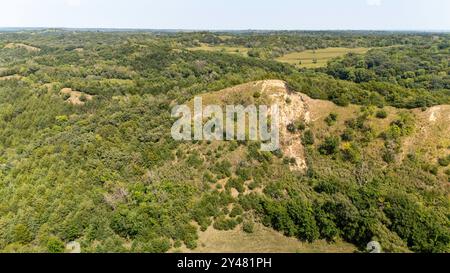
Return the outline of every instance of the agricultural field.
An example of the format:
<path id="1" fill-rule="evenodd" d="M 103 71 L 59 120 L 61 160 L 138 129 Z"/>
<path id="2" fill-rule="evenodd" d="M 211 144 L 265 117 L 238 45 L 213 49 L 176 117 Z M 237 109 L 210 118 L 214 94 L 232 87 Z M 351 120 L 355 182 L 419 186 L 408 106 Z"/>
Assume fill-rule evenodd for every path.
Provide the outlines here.
<path id="1" fill-rule="evenodd" d="M 369 48 L 324 48 L 326 49 L 308 50 L 300 52 L 295 52 L 287 54 L 276 59 L 278 61 L 291 64 L 303 68 L 313 68 L 326 67 L 328 62 L 336 58 L 344 56 L 350 53 L 360 54 L 364 54 L 370 50 Z"/>

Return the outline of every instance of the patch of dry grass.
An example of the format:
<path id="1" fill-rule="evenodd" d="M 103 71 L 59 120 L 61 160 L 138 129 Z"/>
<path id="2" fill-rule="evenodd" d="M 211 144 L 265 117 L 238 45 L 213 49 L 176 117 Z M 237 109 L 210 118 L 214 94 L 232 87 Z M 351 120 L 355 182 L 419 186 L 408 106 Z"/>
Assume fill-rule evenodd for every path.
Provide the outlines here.
<path id="1" fill-rule="evenodd" d="M 194 250 L 190 250 L 184 247 L 172 251 L 176 252 L 211 253 L 351 253 L 356 251 L 356 247 L 348 243 L 340 242 L 330 244 L 324 241 L 319 241 L 312 243 L 304 243 L 295 238 L 289 238 L 278 232 L 258 224 L 256 224 L 254 233 L 250 234 L 243 232 L 241 226 L 232 231 L 218 231 L 211 227 L 206 231 L 199 234 L 198 248 Z"/>
<path id="2" fill-rule="evenodd" d="M 10 44 L 6 44 L 4 48 L 8 49 L 12 49 L 21 48 L 25 49 L 31 52 L 38 52 L 42 49 L 39 48 L 24 44 L 20 43 L 8 43 Z"/>
<path id="3" fill-rule="evenodd" d="M 308 68 L 312 68 L 325 67 L 329 61 L 335 58 L 343 56 L 349 53 L 363 54 L 370 50 L 369 48 L 325 48 L 327 49 L 309 50 L 298 52 L 290 53 L 276 59 L 278 61 L 295 65 L 298 67 Z"/>
<path id="4" fill-rule="evenodd" d="M 83 105 L 87 102 L 85 101 L 89 101 L 93 99 L 93 96 L 77 91 L 73 90 L 70 88 L 64 88 L 59 92 L 63 95 L 69 97 L 65 100 L 69 103 L 75 105 Z"/>
<path id="5" fill-rule="evenodd" d="M 22 77 L 19 75 L 8 75 L 10 76 L 6 76 L 0 77 L 0 81 L 13 80 L 20 80 Z"/>

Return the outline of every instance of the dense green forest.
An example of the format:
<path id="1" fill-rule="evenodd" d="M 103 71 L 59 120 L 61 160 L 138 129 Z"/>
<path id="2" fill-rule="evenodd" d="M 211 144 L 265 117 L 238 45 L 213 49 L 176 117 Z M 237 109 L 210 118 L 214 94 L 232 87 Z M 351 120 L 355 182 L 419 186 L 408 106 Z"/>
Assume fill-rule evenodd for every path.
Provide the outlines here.
<path id="1" fill-rule="evenodd" d="M 431 160 L 411 154 L 399 163 L 396 159 L 403 139 L 415 128 L 414 120 L 407 113 L 398 115 L 381 135 L 375 134 L 371 121 L 384 119 L 390 114 L 384 110 L 391 106 L 404 110 L 450 104 L 449 34 L 386 32 L 242 32 L 220 33 L 111 32 L 47 30 L 43 31 L 0 32 L 0 249 L 5 252 L 63 252 L 66 243 L 79 241 L 84 252 L 165 252 L 182 247 L 196 249 L 199 231 L 212 226 L 219 231 L 239 227 L 250 233 L 257 222 L 303 241 L 344 240 L 363 249 L 370 240 L 380 241 L 387 252 L 450 252 L 450 205 L 448 184 L 450 180 L 450 153 Z M 251 142 L 175 142 L 170 135 L 172 105 L 189 102 L 195 95 L 219 90 L 239 84 L 266 79 L 285 80 L 291 90 L 306 94 L 313 98 L 331 101 L 340 106 L 358 105 L 357 118 L 342 121 L 340 115 L 330 115 L 326 122 L 327 133 L 315 135 L 309 125 L 301 124 L 291 130 L 303 131 L 299 140 L 306 148 L 308 168 L 306 174 L 289 171 L 291 161 L 279 152 L 267 153 L 258 150 L 259 144 Z M 350 54 L 330 61 L 326 68 L 302 69 L 274 60 L 285 53 L 328 47 L 366 47 L 372 49 L 365 55 Z M 217 51 L 189 50 L 202 44 L 213 46 L 243 47 L 249 50 L 248 56 Z M 375 156 L 366 154 L 371 144 L 380 140 L 386 147 Z M 236 153 L 243 155 L 240 164 L 232 164 L 230 157 Z M 226 181 L 224 188 L 214 186 L 219 181 Z M 61 93 L 62 88 L 78 92 Z M 264 190 L 244 193 L 259 188 Z M 236 197 L 231 190 L 240 192 Z"/>

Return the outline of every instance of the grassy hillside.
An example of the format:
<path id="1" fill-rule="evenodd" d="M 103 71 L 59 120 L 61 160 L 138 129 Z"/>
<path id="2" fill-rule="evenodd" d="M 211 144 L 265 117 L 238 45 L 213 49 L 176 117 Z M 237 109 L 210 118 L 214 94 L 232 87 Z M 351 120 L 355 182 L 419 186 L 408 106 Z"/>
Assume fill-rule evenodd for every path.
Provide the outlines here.
<path id="1" fill-rule="evenodd" d="M 411 206 L 418 200 L 423 204 L 408 212 L 406 207 L 397 208 L 413 218 L 418 217 L 422 210 L 428 215 L 432 205 L 434 223 L 441 226 L 438 230 L 426 231 L 440 234 L 442 242 L 447 242 L 446 214 L 449 207 L 446 167 L 438 167 L 438 159 L 450 156 L 449 139 L 441 136 L 449 135 L 450 105 L 440 106 L 427 111 L 415 110 L 403 110 L 390 107 L 384 109 L 351 105 L 342 108 L 330 102 L 312 99 L 305 95 L 290 91 L 278 81 L 272 80 L 241 85 L 220 91 L 202 95 L 205 103 L 224 105 L 239 102 L 245 104 L 271 104 L 280 94 L 288 103 L 281 107 L 282 113 L 295 106 L 295 120 L 284 120 L 281 126 L 287 127 L 292 123 L 303 124 L 304 128 L 296 132 L 283 131 L 282 136 L 282 148 L 277 154 L 262 154 L 255 151 L 255 145 L 250 143 L 243 145 L 224 144 L 220 142 L 198 143 L 190 148 L 184 147 L 191 156 L 186 156 L 188 161 L 198 158 L 196 169 L 203 173 L 210 189 L 223 193 L 228 192 L 232 198 L 239 200 L 238 205 L 245 208 L 244 218 L 253 221 L 262 217 L 262 223 L 278 230 L 289 236 L 301 236 L 305 240 L 327 239 L 332 242 L 342 237 L 362 247 L 365 241 L 375 238 L 389 251 L 407 251 L 408 242 L 412 243 L 411 248 L 416 251 L 438 241 L 419 242 L 398 232 L 403 229 L 410 230 L 415 224 L 406 222 L 396 223 L 391 222 L 408 220 L 403 216 L 399 219 L 391 215 L 390 208 L 400 202 L 401 206 Z M 297 235 L 296 224 L 289 212 L 284 216 L 283 207 L 275 207 L 280 202 L 288 204 L 301 201 L 306 214 L 309 208 L 313 219 L 308 223 L 302 222 L 303 230 Z M 338 217 L 344 217 L 340 225 L 323 226 L 325 219 L 316 218 L 338 204 L 341 209 L 355 210 L 356 215 L 328 216 L 331 222 L 340 221 Z M 233 230 L 242 220 L 224 217 L 219 214 L 214 223 L 218 229 Z M 360 239 L 346 237 L 347 221 L 355 221 L 352 227 Z M 202 241 L 205 246 L 213 245 L 220 233 L 211 237 L 205 236 Z M 303 146 L 300 154 L 289 153 L 293 144 Z M 291 168 L 299 162 L 307 162 L 307 169 Z M 237 204 L 227 203 L 226 213 L 234 210 Z M 200 219 L 199 223 L 206 230 L 208 221 Z M 249 171 L 260 169 L 269 170 L 270 174 Z M 306 136 L 310 134 L 314 143 L 307 142 Z M 167 173 L 169 167 L 164 167 L 159 173 Z M 444 252 L 448 245 L 438 243 Z M 369 214 L 370 221 L 359 213 Z M 299 97 L 303 105 L 295 104 Z M 423 233 L 432 226 L 423 227 Z M 223 162 L 227 162 L 229 167 L 224 167 Z M 251 251 L 244 247 L 240 251 Z M 290 176 L 288 170 L 295 170 Z M 209 251 L 204 246 L 201 251 Z"/>
<path id="2" fill-rule="evenodd" d="M 258 224 L 254 228 L 254 233 L 247 233 L 243 231 L 241 227 L 228 231 L 219 231 L 211 227 L 205 231 L 199 233 L 199 246 L 195 250 L 191 250 L 184 247 L 173 250 L 177 252 L 198 253 L 353 253 L 358 249 L 349 243 L 341 242 L 330 243 L 323 240 L 312 243 L 302 242 L 294 238 L 287 237 L 282 234 L 271 229 Z"/>

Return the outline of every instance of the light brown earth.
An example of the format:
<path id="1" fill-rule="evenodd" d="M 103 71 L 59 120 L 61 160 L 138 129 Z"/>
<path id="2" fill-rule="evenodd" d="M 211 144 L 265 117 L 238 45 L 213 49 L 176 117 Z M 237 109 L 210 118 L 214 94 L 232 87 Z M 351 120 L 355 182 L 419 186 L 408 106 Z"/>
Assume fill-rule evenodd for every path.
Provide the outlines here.
<path id="1" fill-rule="evenodd" d="M 83 96 L 85 96 L 87 102 L 93 99 L 93 96 L 77 91 L 73 90 L 70 88 L 64 88 L 59 92 L 62 94 L 69 94 L 70 96 L 66 101 L 71 104 L 76 105 L 83 105 L 86 103 L 79 99 Z"/>
<path id="2" fill-rule="evenodd" d="M 19 75 L 8 75 L 10 76 L 6 76 L 0 77 L 0 81 L 13 80 L 19 80 L 23 77 Z"/>

